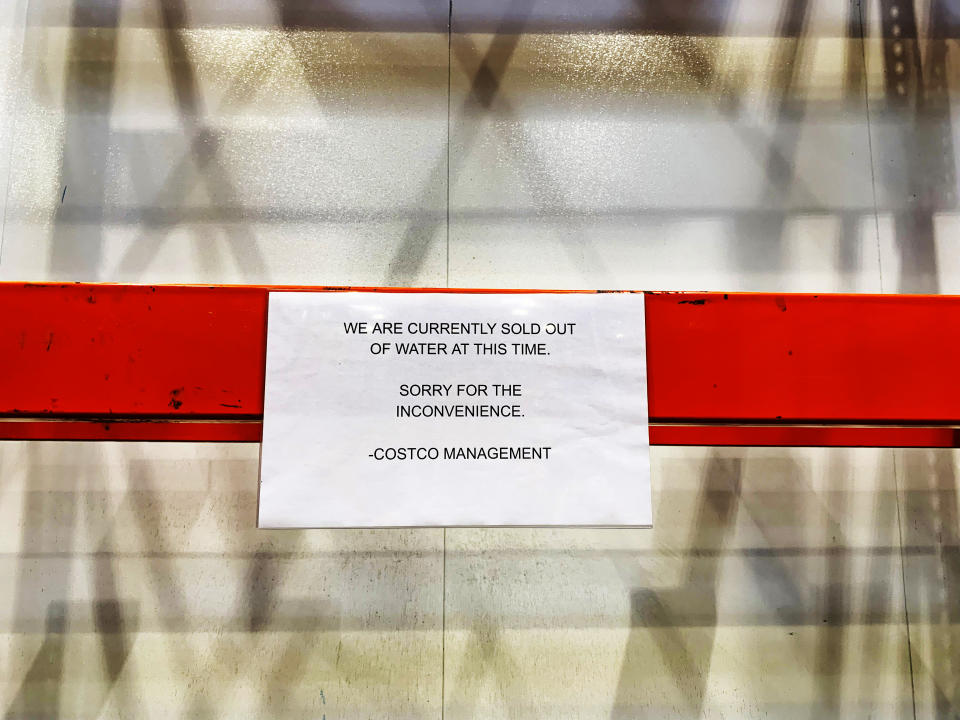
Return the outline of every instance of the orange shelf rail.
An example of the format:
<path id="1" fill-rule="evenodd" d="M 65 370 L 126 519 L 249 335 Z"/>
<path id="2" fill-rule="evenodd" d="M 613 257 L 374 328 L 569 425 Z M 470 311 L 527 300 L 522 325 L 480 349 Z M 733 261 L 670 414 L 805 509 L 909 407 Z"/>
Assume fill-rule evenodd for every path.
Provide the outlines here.
<path id="1" fill-rule="evenodd" d="M 647 293 L 645 299 L 652 445 L 771 446 L 960 447 L 960 296 Z M 443 289 L 0 283 L 0 439 L 258 442 L 261 436 L 268 292 L 275 291 L 451 292 Z"/>

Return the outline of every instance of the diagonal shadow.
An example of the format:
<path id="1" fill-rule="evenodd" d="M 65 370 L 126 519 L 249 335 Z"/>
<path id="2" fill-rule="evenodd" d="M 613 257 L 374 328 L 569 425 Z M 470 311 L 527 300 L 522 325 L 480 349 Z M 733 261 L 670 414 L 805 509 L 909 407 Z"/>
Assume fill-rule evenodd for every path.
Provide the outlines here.
<path id="1" fill-rule="evenodd" d="M 488 674 L 492 674 L 503 702 L 503 711 L 507 718 L 519 717 L 523 703 L 515 695 L 511 690 L 516 684 L 517 678 L 522 676 L 524 670 L 514 661 L 512 655 L 503 647 L 499 624 L 495 618 L 479 616 L 471 624 L 467 647 L 455 676 L 455 687 L 462 688 L 468 684 L 478 686 L 476 691 L 462 704 L 458 703 L 454 709 L 458 717 L 473 718 L 478 716 L 477 708 L 480 689 L 478 685 L 479 681 Z"/>
<path id="2" fill-rule="evenodd" d="M 47 605 L 44 640 L 18 690 L 4 716 L 5 720 L 34 720 L 60 717 L 61 697 L 63 677 L 64 648 L 67 629 L 67 616 L 65 604 L 61 601 L 55 601 Z"/>
<path id="3" fill-rule="evenodd" d="M 736 267 L 764 271 L 783 265 L 783 236 L 788 215 L 785 205 L 793 191 L 803 196 L 804 213 L 826 211 L 812 189 L 796 175 L 794 163 L 798 147 L 806 103 L 794 97 L 793 89 L 804 60 L 803 52 L 810 10 L 809 0 L 786 0 L 781 7 L 781 14 L 775 35 L 780 40 L 772 63 L 772 87 L 781 89 L 776 105 L 773 134 L 768 135 L 759 128 L 740 122 L 741 101 L 732 82 L 717 71 L 711 58 L 694 43 L 681 46 L 670 44 L 670 51 L 683 65 L 702 89 L 716 88 L 716 101 L 719 112 L 733 123 L 733 129 L 763 165 L 766 180 L 760 201 L 761 213 L 732 213 L 736 236 L 754 237 L 765 241 L 762 245 L 735 243 L 732 250 L 737 256 Z M 841 233 L 836 261 L 839 269 L 848 273 L 856 269 L 859 262 L 861 240 L 858 230 L 859 212 L 840 212 Z M 844 97 L 861 104 L 864 73 L 862 59 L 857 53 L 847 52 Z M 857 4 L 849 1 L 847 9 L 847 40 L 857 39 L 862 43 L 861 23 Z"/>
<path id="4" fill-rule="evenodd" d="M 836 614 L 831 621 L 833 626 L 842 621 L 843 596 L 827 582 L 824 599 L 820 607 L 810 608 L 803 587 L 796 581 L 796 572 L 785 563 L 786 558 L 797 556 L 790 550 L 810 546 L 800 538 L 790 537 L 791 546 L 781 550 L 739 553 L 730 549 L 733 534 L 748 521 L 762 533 L 761 548 L 782 548 L 780 535 L 770 536 L 770 514 L 779 521 L 792 514 L 789 505 L 768 507 L 766 497 L 756 500 L 742 494 L 743 458 L 726 458 L 715 452 L 705 467 L 690 537 L 683 546 L 688 550 L 679 586 L 663 589 L 637 587 L 631 595 L 631 623 L 612 718 L 662 717 L 664 704 L 675 705 L 681 699 L 678 712 L 690 717 L 704 717 L 707 713 L 706 696 L 715 649 L 716 633 L 721 621 L 718 605 L 724 558 L 744 565 L 752 580 L 751 589 L 756 605 L 734 608 L 735 613 L 757 614 L 763 626 L 803 626 L 822 625 L 819 615 L 829 606 Z M 653 701 L 664 689 L 646 678 L 651 662 L 651 645 L 658 651 L 656 657 L 669 672 L 678 695 Z M 792 488 L 800 482 L 800 473 L 794 462 L 766 464 L 760 459 L 755 471 L 785 478 Z M 627 560 L 617 559 L 624 579 L 637 576 Z"/>
<path id="5" fill-rule="evenodd" d="M 110 138 L 110 120 L 116 64 L 120 0 L 105 0 L 95 3 L 84 0 L 73 0 L 69 51 L 66 57 L 67 66 L 64 106 L 66 117 L 59 187 L 69 190 L 70 206 L 80 205 L 92 209 L 92 218 L 80 225 L 72 224 L 63 216 L 68 206 L 60 204 L 54 217 L 48 263 L 52 277 L 68 280 L 99 278 L 103 250 L 102 215 L 105 196 Z"/>
<path id="6" fill-rule="evenodd" d="M 96 599 L 93 605 L 93 625 L 99 641 L 103 665 L 107 676 L 107 683 L 97 715 L 101 714 L 109 698 L 120 714 L 129 715 L 135 712 L 135 699 L 126 684 L 119 681 L 132 649 L 132 639 L 138 632 L 139 602 L 121 602 L 117 579 L 118 571 L 108 534 L 100 543 L 97 553 L 97 560 L 92 569 L 92 583 Z M 89 517 L 95 517 L 97 506 L 102 501 L 98 494 L 88 491 L 83 494 Z"/>
<path id="7" fill-rule="evenodd" d="M 36 561 L 29 554 L 71 547 L 77 516 L 77 510 L 70 493 L 58 491 L 43 471 L 43 447 L 36 443 L 26 443 L 27 477 L 24 487 L 18 563 L 13 618 L 31 617 L 38 604 L 41 592 L 52 598 L 47 604 L 44 640 L 5 717 L 57 717 L 61 691 L 65 634 L 67 630 L 67 600 L 71 583 L 71 568 L 69 564 L 58 563 L 46 574 L 42 586 L 38 587 Z M 32 715 L 30 708 L 41 708 L 47 714 Z"/>
<path id="8" fill-rule="evenodd" d="M 411 205 L 411 217 L 386 271 L 385 286 L 402 286 L 417 278 L 426 261 L 437 234 L 445 225 L 445 218 L 428 210 L 441 205 L 447 194 L 448 172 L 448 138 L 443 151 L 429 172 L 418 196 Z M 286 40 L 299 61 L 318 101 L 323 102 L 322 72 L 316 72 L 316 59 L 310 56 L 292 37 L 305 25 L 302 6 L 288 0 L 274 0 Z M 327 2 L 322 9 L 323 14 L 337 15 L 342 24 L 352 17 L 352 13 L 338 2 Z M 450 33 L 449 19 L 443 26 L 427 0 L 422 1 L 434 32 Z"/>
<path id="9" fill-rule="evenodd" d="M 643 658 L 649 651 L 649 639 L 657 647 L 659 657 L 673 678 L 685 704 L 683 712 L 692 717 L 702 717 L 716 629 L 720 553 L 700 558 L 689 558 L 683 573 L 684 579 L 680 587 L 663 590 L 636 588 L 631 595 L 630 628 L 611 715 L 612 720 L 662 717 L 661 709 L 644 699 L 654 695 L 646 686 L 642 670 L 647 664 Z M 694 548 L 724 548 L 734 528 L 741 495 L 742 463 L 740 459 L 728 460 L 715 453 L 704 468 L 692 534 L 686 546 Z M 683 631 L 691 618 L 696 618 L 697 631 Z"/>
<path id="10" fill-rule="evenodd" d="M 243 612 L 238 632 L 218 632 L 210 647 L 200 655 L 191 650 L 191 643 L 174 641 L 170 644 L 172 665 L 182 677 L 203 677 L 210 669 L 236 662 L 236 658 L 268 653 L 273 660 L 259 664 L 258 692 L 259 716 L 302 716 L 305 708 L 294 706 L 299 695 L 289 692 L 290 686 L 310 681 L 310 633 L 342 633 L 341 608 L 319 598 L 281 599 L 277 595 L 295 570 L 283 557 L 297 554 L 303 543 L 304 533 L 300 532 L 284 554 L 268 551 L 262 545 L 254 551 L 243 581 Z M 175 566 L 162 554 L 150 553 L 146 559 L 148 566 L 148 587 L 161 609 L 161 632 L 171 636 L 191 631 L 187 621 L 191 616 L 188 591 Z M 154 472 L 149 463 L 143 462 L 131 468 L 130 486 L 137 489 L 128 494 L 137 522 L 140 547 L 169 547 L 174 543 L 168 534 L 169 519 L 162 515 L 161 491 L 156 488 Z M 204 683 L 194 683 L 185 690 L 183 717 L 207 718 L 215 714 L 216 697 Z M 232 681 L 217 684 L 217 690 L 227 694 L 252 681 L 249 675 L 238 672 Z M 342 649 L 342 639 L 334 663 L 339 664 L 342 656 L 356 666 L 363 666 L 350 649 Z M 190 506 L 194 514 L 180 519 L 180 525 L 193 526 L 202 510 L 200 503 Z M 371 670 L 365 674 L 371 682 L 388 683 L 389 677 Z M 278 633 L 285 637 L 282 643 L 277 642 Z"/>
<path id="11" fill-rule="evenodd" d="M 914 0 L 880 0 L 886 111 L 892 114 L 898 131 L 892 142 L 903 149 L 903 165 L 882 165 L 880 178 L 894 189 L 894 243 L 899 259 L 899 274 L 894 292 L 937 293 L 940 289 L 934 221 L 936 211 L 956 209 L 956 172 L 950 109 L 948 49 L 952 13 L 956 13 L 956 3 L 951 0 L 929 0 L 927 53 L 924 61 L 918 29 L 918 16 Z"/>
<path id="12" fill-rule="evenodd" d="M 916 639 L 911 646 L 911 658 L 918 704 L 938 718 L 952 718 L 960 716 L 960 575 L 960 500 L 953 453 L 946 451 L 903 451 L 904 464 L 901 494 L 903 511 L 902 526 L 904 546 L 931 548 L 933 553 L 905 557 L 904 580 L 910 636 Z"/>
<path id="13" fill-rule="evenodd" d="M 848 625 L 851 620 L 849 589 L 852 576 L 849 559 L 846 553 L 829 553 L 826 558 L 825 581 L 825 593 L 821 600 L 820 613 L 826 626 L 817 633 L 814 665 L 816 681 L 819 687 L 819 703 L 810 709 L 811 718 L 820 718 L 825 710 L 838 714 L 842 713 L 841 690 L 843 675 L 844 652 L 847 645 Z M 827 547 L 845 544 L 842 525 L 836 518 L 844 518 L 848 512 L 849 493 L 844 469 L 836 454 L 831 454 L 831 460 L 826 473 L 832 490 L 829 502 L 827 531 L 830 535 L 822 544 Z"/>
<path id="14" fill-rule="evenodd" d="M 500 90 L 500 81 L 517 47 L 521 36 L 519 32 L 511 35 L 498 31 L 485 54 L 479 61 L 479 68 L 473 77 L 469 88 L 458 113 L 448 112 L 448 125 L 473 106 L 489 111 Z M 411 224 L 401 240 L 388 269 L 388 283 L 392 283 L 417 271 L 423 265 L 438 230 L 443 223 L 439 221 L 432 222 L 428 221 L 422 225 Z M 448 133 L 444 155 L 438 158 L 424 185 L 424 194 L 415 205 L 421 206 L 433 187 L 441 185 L 449 192 L 450 183 L 459 173 L 469 149 L 475 142 L 478 128 L 474 125 L 471 132 L 459 142 L 460 153 L 452 152 L 451 139 Z M 461 44 L 453 42 L 452 8 L 449 31 L 451 52 L 464 70 L 468 69 L 467 63 L 470 59 L 461 52 Z M 531 11 L 533 0 L 518 0 L 515 5 L 521 24 Z M 449 227 L 447 226 L 447 242 L 449 247 Z M 449 193 L 446 206 L 449 213 Z"/>
<path id="15" fill-rule="evenodd" d="M 612 282 L 602 280 L 611 277 L 609 270 L 578 217 L 564 197 L 561 188 L 548 164 L 534 149 L 536 145 L 526 131 L 508 96 L 502 92 L 503 78 L 531 15 L 533 4 L 532 0 L 516 0 L 509 9 L 486 52 L 479 60 L 472 44 L 468 45 L 465 38 L 451 43 L 451 48 L 460 68 L 469 76 L 472 72 L 471 84 L 459 111 L 451 114 L 451 123 L 458 118 L 465 118 L 466 122 L 458 123 L 459 133 L 455 154 L 451 145 L 450 180 L 457 177 L 481 129 L 480 116 L 495 110 L 499 114 L 514 121 L 510 127 L 499 121 L 493 128 L 501 133 L 507 146 L 519 160 L 518 168 L 526 177 L 525 187 L 532 195 L 538 217 L 555 216 L 564 220 L 565 230 L 561 237 L 562 248 L 576 267 L 588 267 L 590 277 L 597 279 L 598 284 L 610 286 Z"/>
<path id="16" fill-rule="evenodd" d="M 174 202 L 185 197 L 189 189 L 190 164 L 199 171 L 213 200 L 227 206 L 239 206 L 237 190 L 229 173 L 220 160 L 221 140 L 218 134 L 203 124 L 204 108 L 199 86 L 188 50 L 180 33 L 189 25 L 184 0 L 158 0 L 163 27 L 160 31 L 164 39 L 168 72 L 185 132 L 190 139 L 189 152 L 174 169 L 164 185 L 160 196 L 169 195 L 169 189 L 174 188 L 175 195 L 165 198 Z M 227 245 L 239 269 L 244 275 L 265 281 L 266 266 L 254 234 L 241 219 L 225 228 L 230 240 Z M 168 224 L 161 228 L 148 224 L 147 230 L 132 242 L 120 260 L 120 268 L 127 273 L 142 274 L 155 257 L 173 227 Z M 242 94 L 252 92 L 266 68 L 262 66 L 258 72 L 242 75 Z M 215 245 L 208 243 L 198 248 L 210 267 L 218 264 L 210 254 Z M 130 173 L 136 179 L 137 171 Z"/>
<path id="17" fill-rule="evenodd" d="M 26 447 L 28 472 L 24 490 L 18 572 L 13 617 L 19 620 L 29 619 L 44 596 L 55 598 L 46 605 L 47 615 L 44 640 L 8 711 L 8 717 L 56 717 L 64 680 L 62 675 L 64 647 L 69 636 L 68 623 L 73 614 L 87 609 L 68 602 L 74 582 L 73 560 L 55 559 L 58 554 L 69 554 L 79 527 L 90 532 L 91 518 L 97 514 L 88 512 L 88 523 L 81 522 L 82 510 L 100 510 L 101 499 L 89 485 L 96 478 L 85 473 L 71 477 L 76 489 L 61 491 L 62 475 L 52 470 L 47 451 L 58 457 L 66 448 L 28 443 Z M 94 593 L 92 604 L 93 629 L 98 641 L 107 682 L 100 696 L 101 709 L 112 694 L 115 707 L 126 713 L 132 706 L 126 687 L 118 681 L 130 652 L 129 636 L 137 632 L 137 605 L 120 602 L 113 559 L 108 556 L 102 559 L 98 558 L 93 568 L 92 586 Z"/>
<path id="18" fill-rule="evenodd" d="M 489 112 L 495 104 L 506 115 L 515 117 L 511 104 L 502 92 L 501 81 L 522 36 L 523 26 L 531 12 L 534 0 L 515 0 L 509 11 L 509 17 L 504 17 L 487 50 L 481 58 L 464 42 L 453 42 L 452 24 L 448 29 L 451 35 L 451 55 L 471 78 L 470 86 L 458 111 L 449 113 L 450 122 L 467 114 Z M 386 285 L 401 285 L 416 277 L 424 265 L 440 230 L 445 227 L 445 218 L 425 211 L 420 215 L 416 215 L 408 225 L 387 268 Z M 449 188 L 452 180 L 458 176 L 480 129 L 479 123 L 465 123 L 461 129 L 455 153 L 449 137 L 444 151 L 429 172 L 420 195 L 411 205 L 415 208 L 428 208 L 440 204 L 440 193 Z M 528 177 L 528 186 L 533 192 L 541 214 L 562 211 L 563 207 L 557 200 L 558 193 L 549 193 L 543 189 L 555 184 L 545 163 L 528 150 L 531 145 L 521 130 L 520 137 L 506 136 L 512 148 L 524 161 L 519 164 Z M 583 238 L 580 242 L 566 241 L 564 247 L 578 265 L 588 262 L 599 272 L 604 272 L 602 260 Z M 311 61 L 298 49 L 303 64 L 308 68 Z M 290 30 L 292 21 L 281 13 L 284 25 Z M 576 218 L 568 218 L 568 225 L 577 226 Z M 312 78 L 318 74 L 308 72 L 307 77 Z M 320 97 L 320 87 L 314 90 Z"/>
<path id="19" fill-rule="evenodd" d="M 167 547 L 169 543 L 166 537 L 168 524 L 160 514 L 161 503 L 156 490 L 153 472 L 147 464 L 140 464 L 130 470 L 130 486 L 137 491 L 129 493 L 131 504 L 135 512 L 140 548 Z M 186 590 L 168 561 L 151 555 L 148 561 L 147 582 L 154 596 L 162 601 L 157 604 L 164 610 L 160 614 L 161 630 L 166 633 L 173 634 L 178 633 L 177 619 L 188 617 L 189 611 Z M 169 645 L 172 662 L 183 677 L 193 677 L 201 671 L 202 662 L 192 651 L 188 643 L 173 642 Z M 188 697 L 190 711 L 183 717 L 212 717 L 214 709 L 202 686 L 192 685 L 185 690 Z M 195 516 L 180 521 L 190 524 Z M 196 507 L 194 512 L 199 513 L 202 508 Z"/>
<path id="20" fill-rule="evenodd" d="M 746 253 L 741 252 L 738 267 L 755 267 L 758 259 L 762 260 L 765 268 L 783 267 L 783 244 L 787 215 L 786 206 L 793 188 L 801 188 L 808 205 L 818 205 L 814 193 L 797 182 L 795 162 L 805 111 L 805 103 L 796 101 L 794 88 L 803 62 L 804 38 L 810 12 L 809 0 L 786 0 L 783 5 L 776 35 L 778 48 L 771 63 L 774 88 L 779 89 L 780 95 L 776 102 L 773 133 L 767 141 L 766 157 L 764 161 L 764 192 L 760 201 L 762 205 L 782 208 L 781 212 L 768 218 L 766 222 L 736 222 L 737 235 L 747 233 L 767 241 L 767 246 L 758 254 L 753 247 Z M 856 236 L 844 240 L 857 240 Z M 847 10 L 852 13 L 852 3 Z"/>
<path id="21" fill-rule="evenodd" d="M 905 568 L 902 537 L 897 534 L 897 554 L 884 555 L 879 553 L 871 554 L 867 567 L 863 591 L 866 595 L 863 612 L 867 618 L 883 618 L 890 624 L 903 622 L 908 634 L 906 618 L 894 612 L 899 600 L 903 600 L 902 587 L 895 581 L 903 582 Z M 896 459 L 894 451 L 883 452 L 881 462 L 889 462 L 893 468 L 893 487 L 892 492 L 884 485 L 876 490 L 873 512 L 874 544 L 886 544 L 885 534 L 898 528 L 899 499 L 896 484 Z M 861 676 L 861 685 L 859 697 L 863 699 L 863 710 L 868 712 L 879 711 L 879 699 L 875 698 L 876 690 L 875 676 L 885 671 L 881 661 L 888 656 L 887 647 L 901 642 L 899 635 L 882 632 L 863 653 L 865 667 L 875 667 L 874 673 L 864 672 Z M 910 697 L 912 681 L 907 676 L 897 689 L 897 697 Z M 909 642 L 905 646 L 909 653 Z"/>

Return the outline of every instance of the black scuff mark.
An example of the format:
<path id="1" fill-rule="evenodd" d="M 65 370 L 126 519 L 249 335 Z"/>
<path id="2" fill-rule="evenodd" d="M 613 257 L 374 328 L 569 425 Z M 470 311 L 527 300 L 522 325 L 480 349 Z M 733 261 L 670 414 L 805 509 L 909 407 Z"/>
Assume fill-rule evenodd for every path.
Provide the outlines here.
<path id="1" fill-rule="evenodd" d="M 682 300 L 677 303 L 680 305 L 687 305 L 702 306 L 706 304 L 706 299 L 698 299 L 696 300 Z"/>
<path id="2" fill-rule="evenodd" d="M 787 312 L 787 306 L 785 298 L 782 296 L 776 296 L 775 301 L 777 306 L 781 312 Z"/>
<path id="3" fill-rule="evenodd" d="M 183 387 L 173 389 L 170 394 L 171 396 L 170 402 L 167 404 L 175 410 L 177 410 L 183 405 L 183 401 L 179 397 L 182 393 L 184 389 Z"/>
<path id="4" fill-rule="evenodd" d="M 65 203 L 64 202 L 67 189 L 67 186 L 64 186 L 62 191 L 61 200 L 61 204 Z"/>
<path id="5" fill-rule="evenodd" d="M 54 336 L 54 334 L 50 332 L 48 339 L 48 341 L 46 347 L 46 352 L 49 352 L 51 348 Z"/>
<path id="6" fill-rule="evenodd" d="M 87 297 L 86 302 L 89 304 L 96 304 L 97 300 L 93 294 L 92 294 Z"/>
<path id="7" fill-rule="evenodd" d="M 230 408 L 234 408 L 239 409 L 243 406 L 236 404 L 219 403 L 221 407 Z"/>

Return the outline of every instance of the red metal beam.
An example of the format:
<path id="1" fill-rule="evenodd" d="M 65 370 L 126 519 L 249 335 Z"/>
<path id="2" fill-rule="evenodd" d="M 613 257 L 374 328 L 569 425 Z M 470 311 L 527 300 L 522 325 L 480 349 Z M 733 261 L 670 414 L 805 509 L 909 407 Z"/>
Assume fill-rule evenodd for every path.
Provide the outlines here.
<path id="1" fill-rule="evenodd" d="M 262 422 L 258 420 L 244 421 L 118 420 L 60 419 L 17 419 L 0 422 L 0 440 L 146 441 L 213 442 L 260 442 L 262 435 Z"/>
<path id="2" fill-rule="evenodd" d="M 950 427 L 889 427 L 803 426 L 651 425 L 650 430 L 651 445 L 658 446 L 844 447 L 886 447 L 951 448 L 960 447 L 960 430 Z M 256 420 L 194 421 L 164 420 L 135 421 L 51 420 L 21 419 L 0 423 L 0 440 L 145 441 L 212 442 L 260 442 L 262 435 L 262 423 Z"/>
<path id="3" fill-rule="evenodd" d="M 943 296 L 793 295 L 696 293 L 655 293 L 646 295 L 651 439 L 652 444 L 703 445 L 804 445 L 956 447 L 960 412 L 960 297 Z M 164 286 L 4 283 L 0 291 L 0 439 L 79 439 L 257 441 L 261 428 L 268 291 L 273 290 L 346 290 L 342 288 L 272 288 L 260 286 Z M 384 292 L 446 292 L 398 289 Z"/>

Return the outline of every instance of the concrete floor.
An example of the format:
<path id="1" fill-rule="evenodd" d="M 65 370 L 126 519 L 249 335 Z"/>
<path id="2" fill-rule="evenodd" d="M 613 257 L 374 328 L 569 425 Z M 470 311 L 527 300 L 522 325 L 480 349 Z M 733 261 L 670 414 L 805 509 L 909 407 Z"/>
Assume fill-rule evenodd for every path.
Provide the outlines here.
<path id="1" fill-rule="evenodd" d="M 886 292 L 960 292 L 960 226 L 956 169 L 960 153 L 960 6 L 953 0 L 696 0 L 674 3 L 649 0 L 454 0 L 365 0 L 338 4 L 306 0 L 4 0 L 0 5 L 0 214 L 3 218 L 0 279 Z M 0 443 L 0 713 L 9 718 L 830 718 L 960 717 L 960 454 L 952 452 L 820 449 L 653 449 L 654 530 L 256 531 L 256 446 L 48 443 Z"/>

